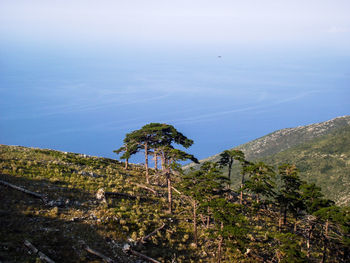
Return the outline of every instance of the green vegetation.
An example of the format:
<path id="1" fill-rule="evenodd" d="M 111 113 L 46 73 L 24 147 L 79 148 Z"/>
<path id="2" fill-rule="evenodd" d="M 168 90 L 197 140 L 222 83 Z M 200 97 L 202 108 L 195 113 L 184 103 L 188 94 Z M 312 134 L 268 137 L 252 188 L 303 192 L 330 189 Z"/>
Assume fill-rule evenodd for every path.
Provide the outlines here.
<path id="1" fill-rule="evenodd" d="M 330 199 L 334 201 L 339 205 L 350 205 L 350 120 L 350 116 L 344 116 L 326 122 L 293 128 L 290 128 L 277 131 L 255 140 L 239 146 L 233 149 L 243 151 L 247 160 L 252 161 L 262 161 L 276 168 L 280 165 L 287 163 L 295 164 L 300 172 L 300 177 L 309 183 L 314 183 L 322 189 L 322 193 Z M 234 163 L 231 172 L 231 185 L 236 190 L 241 184 L 241 169 L 239 163 Z M 221 159 L 219 154 L 200 161 L 200 163 L 207 161 L 217 162 Z M 227 167 L 223 167 L 223 172 L 227 175 Z M 191 165 L 193 168 L 197 165 Z"/>
<path id="2" fill-rule="evenodd" d="M 276 168 L 261 161 L 247 161 L 242 151 L 234 151 L 232 156 L 222 156 L 221 162 L 206 162 L 196 169 L 190 169 L 184 174 L 176 161 L 187 159 L 196 160 L 194 156 L 175 148 L 173 143 L 189 147 L 194 143 L 170 125 L 153 123 L 126 135 L 123 146 L 115 152 L 124 154 L 120 157 L 126 161 L 133 154 L 141 150 L 145 151 L 146 163 L 149 153 L 162 159 L 162 169 L 154 168 L 123 163 L 115 160 L 49 150 L 0 145 L 0 179 L 46 196 L 45 202 L 19 191 L 0 185 L 0 261 L 35 262 L 39 260 L 36 255 L 29 254 L 23 244 L 24 240 L 28 240 L 44 253 L 57 262 L 101 262 L 99 258 L 84 250 L 84 244 L 119 262 L 137 262 L 140 258 L 131 253 L 135 251 L 162 262 L 349 262 L 350 232 L 350 211 L 348 207 L 338 207 L 321 192 L 321 188 L 316 184 L 308 182 L 298 169 L 298 163 L 292 165 L 287 161 Z M 236 159 L 240 166 L 240 185 L 235 189 L 229 183 L 229 179 L 219 167 L 226 163 L 231 165 Z M 327 142 L 317 146 L 336 155 L 347 147 L 334 146 L 331 150 L 326 146 L 332 138 L 326 136 L 319 139 Z M 127 243 L 133 249 L 128 252 L 122 251 Z M 347 134 L 344 128 L 339 134 Z M 105 193 L 103 199 L 100 195 L 101 191 Z"/>
<path id="3" fill-rule="evenodd" d="M 300 171 L 302 179 L 310 183 L 314 183 L 321 188 L 324 195 L 328 198 L 335 201 L 340 205 L 346 205 L 350 204 L 350 147 L 350 125 L 339 129 L 327 135 L 318 138 L 309 142 L 292 148 L 274 155 L 264 158 L 263 161 L 272 165 L 279 165 L 287 162 L 294 163 Z"/>
<path id="4" fill-rule="evenodd" d="M 178 149 L 175 149 L 173 145 L 174 143 L 182 146 L 186 148 L 190 147 L 193 143 L 193 141 L 189 139 L 181 133 L 176 130 L 172 125 L 159 123 L 151 123 L 144 126 L 140 129 L 127 134 L 124 140 L 124 145 L 114 152 L 118 153 L 122 151 L 124 152 L 123 156 L 120 158 L 128 160 L 131 155 L 136 153 L 143 148 L 145 156 L 145 165 L 146 183 L 150 185 L 148 158 L 149 154 L 153 154 L 155 158 L 155 169 L 158 170 L 157 163 L 158 157 L 160 155 L 162 171 L 166 178 L 168 191 L 168 209 L 169 213 L 172 213 L 172 169 L 177 168 L 177 161 L 184 161 L 189 159 L 198 163 L 198 160 L 192 155 Z"/>

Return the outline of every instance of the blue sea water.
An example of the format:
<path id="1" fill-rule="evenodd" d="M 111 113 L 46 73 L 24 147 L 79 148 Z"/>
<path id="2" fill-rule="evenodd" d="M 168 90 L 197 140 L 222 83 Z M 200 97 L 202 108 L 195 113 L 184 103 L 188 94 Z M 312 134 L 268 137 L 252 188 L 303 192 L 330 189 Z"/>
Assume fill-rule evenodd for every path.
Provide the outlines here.
<path id="1" fill-rule="evenodd" d="M 149 50 L 119 49 L 99 50 L 12 46 L 1 45 L 0 54 L 0 144 L 7 144 L 47 148 L 115 158 L 113 150 L 120 147 L 125 134 L 150 122 L 162 122 L 172 124 L 196 143 L 188 151 L 200 159 L 249 141 L 279 129 L 323 121 L 339 116 L 350 114 L 350 56 L 301 51 L 242 52 L 235 50 Z M 142 161 L 142 157 L 135 157 L 134 162 Z"/>

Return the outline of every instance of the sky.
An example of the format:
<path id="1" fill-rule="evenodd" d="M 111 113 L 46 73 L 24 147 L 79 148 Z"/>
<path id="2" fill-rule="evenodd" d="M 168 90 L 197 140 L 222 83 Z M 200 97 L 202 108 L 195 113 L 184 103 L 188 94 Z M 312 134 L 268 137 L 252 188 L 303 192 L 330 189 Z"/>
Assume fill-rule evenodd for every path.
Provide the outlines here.
<path id="1" fill-rule="evenodd" d="M 181 1 L 152 0 L 148 1 L 136 0 L 127 1 L 109 0 L 94 1 L 90 0 L 53 0 L 49 1 L 41 0 L 1 0 L 1 6 L 0 27 L 2 38 L 8 40 L 56 45 L 85 45 L 91 46 L 98 45 L 130 45 L 136 47 L 141 43 L 147 47 L 162 46 L 180 46 L 186 48 L 200 45 L 206 48 L 217 46 L 253 47 L 257 45 L 270 45 L 274 46 L 285 45 L 312 45 L 316 43 L 320 46 L 331 46 L 343 49 L 349 49 L 349 40 L 350 20 L 349 15 L 350 5 L 349 1 L 343 0 L 292 0 L 279 1 L 273 0 L 240 0 L 236 1 L 226 0 L 211 1 L 205 0 Z"/>
<path id="2" fill-rule="evenodd" d="M 337 0 L 280 1 L 272 0 L 163 1 L 53 0 L 0 0 L 0 143 L 57 149 L 116 158 L 112 151 L 121 145 L 125 134 L 150 122 L 164 122 L 172 124 L 196 143 L 188 150 L 200 159 L 264 135 L 278 129 L 314 123 L 349 114 L 350 78 L 350 2 Z"/>

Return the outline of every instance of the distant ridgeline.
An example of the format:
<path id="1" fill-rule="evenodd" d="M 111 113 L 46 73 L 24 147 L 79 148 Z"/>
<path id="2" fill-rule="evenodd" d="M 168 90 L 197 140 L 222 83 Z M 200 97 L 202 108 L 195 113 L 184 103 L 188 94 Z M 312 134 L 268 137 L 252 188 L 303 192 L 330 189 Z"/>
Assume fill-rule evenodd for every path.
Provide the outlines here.
<path id="1" fill-rule="evenodd" d="M 350 116 L 343 116 L 328 121 L 294 128 L 290 128 L 279 130 L 247 143 L 234 148 L 243 151 L 247 160 L 252 161 L 261 160 L 271 165 L 277 166 L 283 163 L 288 163 L 295 164 L 300 171 L 302 179 L 321 186 L 323 191 L 327 198 L 334 200 L 339 205 L 350 205 Z M 232 168 L 232 185 L 238 189 L 240 182 L 240 174 L 239 165 L 235 164 Z M 199 161 L 202 163 L 206 161 L 218 162 L 220 158 L 220 153 Z M 199 165 L 191 164 L 184 168 L 195 167 Z M 223 170 L 227 175 L 227 167 Z"/>

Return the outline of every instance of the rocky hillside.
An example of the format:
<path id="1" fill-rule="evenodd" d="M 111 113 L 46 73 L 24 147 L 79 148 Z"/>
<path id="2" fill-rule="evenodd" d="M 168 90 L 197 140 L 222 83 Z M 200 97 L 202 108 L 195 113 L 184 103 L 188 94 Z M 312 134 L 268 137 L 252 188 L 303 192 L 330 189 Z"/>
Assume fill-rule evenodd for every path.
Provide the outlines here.
<path id="1" fill-rule="evenodd" d="M 267 164 L 277 165 L 284 162 L 295 163 L 300 170 L 303 178 L 305 178 L 310 182 L 316 182 L 321 185 L 325 194 L 336 201 L 339 204 L 349 204 L 349 196 L 350 192 L 345 191 L 338 192 L 339 180 L 345 188 L 350 188 L 345 185 L 349 182 L 350 172 L 348 174 L 350 153 L 348 151 L 346 142 L 350 136 L 346 129 L 350 126 L 350 116 L 343 116 L 324 122 L 293 128 L 282 129 L 247 143 L 234 148 L 241 150 L 245 153 L 246 159 L 251 161 L 260 160 L 264 160 Z M 234 187 L 239 185 L 240 178 L 238 165 L 234 165 L 233 170 L 233 179 L 232 183 Z M 199 162 L 211 161 L 215 162 L 219 160 L 219 154 L 206 158 Z M 327 150 L 335 147 L 339 149 L 336 156 L 327 154 Z M 316 152 L 317 145 L 323 144 L 323 152 Z M 321 169 L 318 162 L 322 162 Z M 197 167 L 192 164 L 188 166 Z M 332 137 L 342 137 L 337 139 Z M 293 158 L 297 156 L 301 158 Z M 307 169 L 303 166 L 307 165 Z"/>
<path id="2" fill-rule="evenodd" d="M 349 262 L 348 244 L 349 236 L 347 225 L 349 214 L 346 209 L 332 208 L 337 217 L 330 223 L 322 218 L 302 213 L 296 219 L 294 214 L 289 213 L 287 221 L 281 226 L 280 208 L 273 203 L 267 202 L 262 206 L 255 205 L 255 200 L 250 194 L 244 194 L 242 206 L 235 192 L 230 191 L 225 185 L 217 186 L 217 178 L 221 178 L 221 174 L 215 172 L 207 174 L 204 185 L 198 197 L 194 187 L 183 186 L 186 176 L 171 175 L 174 187 L 172 198 L 173 214 L 168 213 L 166 178 L 162 172 L 150 171 L 150 184 L 146 184 L 144 167 L 133 165 L 126 171 L 123 164 L 115 160 L 50 150 L 0 145 L 0 262 L 118 262 L 122 263 L 209 262 L 248 262 L 318 262 L 326 255 L 329 262 Z M 205 207 L 208 198 L 212 200 L 206 210 L 199 207 L 195 210 L 192 195 Z M 198 187 L 197 176 L 187 178 L 187 183 Z M 326 221 L 329 226 L 329 239 L 324 233 Z M 217 187 L 224 189 L 219 197 Z M 310 234 L 310 224 L 314 225 Z M 308 236 L 312 236 L 312 240 L 306 240 Z M 209 185 L 214 188 L 208 192 Z"/>
<path id="3" fill-rule="evenodd" d="M 118 262 L 122 263 L 137 262 L 147 262 L 137 252 L 162 262 L 170 262 L 176 251 L 177 262 L 185 262 L 192 250 L 190 239 L 177 239 L 177 236 L 189 235 L 189 226 L 178 226 L 178 222 L 171 221 L 172 215 L 167 214 L 166 189 L 158 185 L 152 185 L 153 192 L 143 186 L 144 178 L 144 168 L 133 164 L 129 170 L 125 170 L 123 164 L 115 160 L 51 150 L 14 146 L 0 145 L 0 262 L 47 262 L 39 260 L 40 255 L 23 244 L 27 240 L 37 249 L 55 262 Z M 109 198 L 103 199 L 103 192 L 117 193 Z M 141 239 L 162 226 L 165 226 L 143 240 Z M 175 210 L 179 205 L 179 200 L 174 196 Z M 90 252 L 96 252 L 105 256 L 104 260 L 99 256 Z M 18 191 L 18 187 L 33 193 L 29 194 L 22 191 Z M 123 248 L 132 248 L 132 252 Z M 182 210 L 187 207 L 182 205 Z"/>
<path id="4" fill-rule="evenodd" d="M 285 150 L 290 148 L 304 143 L 316 138 L 330 133 L 342 127 L 349 126 L 350 124 L 350 116 L 343 116 L 324 122 L 303 126 L 292 128 L 288 128 L 280 130 L 274 132 L 252 141 L 233 148 L 231 149 L 238 149 L 243 151 L 247 159 L 252 160 L 259 159 Z M 220 153 L 202 160 L 199 162 L 211 161 L 215 162 L 219 160 Z M 190 166 L 196 166 L 191 164 Z"/>
<path id="5" fill-rule="evenodd" d="M 276 154 L 268 156 L 262 159 L 267 163 L 277 166 L 287 162 L 296 164 L 301 173 L 301 177 L 308 182 L 315 183 L 323 189 L 323 193 L 330 199 L 334 200 L 339 205 L 350 205 L 350 126 L 344 126 L 326 135 L 316 138 L 312 140 Z"/>

